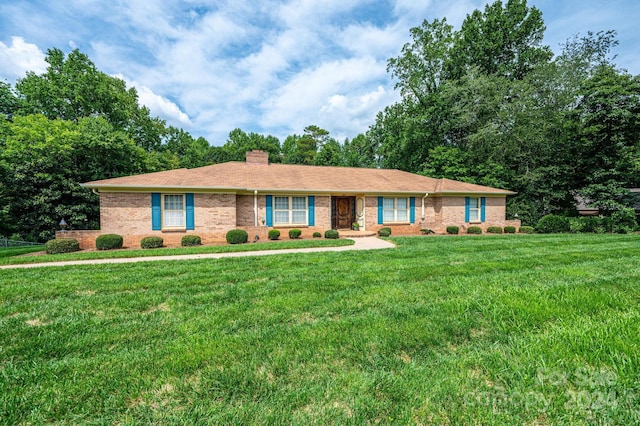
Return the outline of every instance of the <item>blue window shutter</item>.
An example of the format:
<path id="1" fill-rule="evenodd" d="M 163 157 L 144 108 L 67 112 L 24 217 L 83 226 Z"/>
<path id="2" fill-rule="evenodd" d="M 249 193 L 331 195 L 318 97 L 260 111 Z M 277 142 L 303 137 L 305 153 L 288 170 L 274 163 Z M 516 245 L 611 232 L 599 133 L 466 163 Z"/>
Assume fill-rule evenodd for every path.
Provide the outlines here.
<path id="1" fill-rule="evenodd" d="M 161 194 L 159 193 L 151 193 L 152 215 L 152 230 L 161 230 Z"/>
<path id="2" fill-rule="evenodd" d="M 313 196 L 308 196 L 308 225 L 311 226 L 315 226 L 315 213 L 314 209 L 315 197 Z"/>
<path id="3" fill-rule="evenodd" d="M 194 193 L 186 193 L 186 230 L 194 230 L 195 225 L 194 220 Z"/>
<path id="4" fill-rule="evenodd" d="M 469 222 L 470 218 L 470 197 L 465 197 L 465 222 Z"/>
<path id="5" fill-rule="evenodd" d="M 415 197 L 410 197 L 410 223 L 415 223 Z"/>
<path id="6" fill-rule="evenodd" d="M 378 224 L 383 224 L 383 217 L 384 219 L 383 212 L 383 197 L 378 197 Z"/>
<path id="7" fill-rule="evenodd" d="M 485 212 L 486 208 L 486 197 L 481 197 L 481 222 L 485 222 L 486 214 Z"/>
<path id="8" fill-rule="evenodd" d="M 273 206 L 272 208 L 273 199 L 272 195 L 267 195 L 266 198 L 266 225 L 270 227 L 273 226 Z"/>

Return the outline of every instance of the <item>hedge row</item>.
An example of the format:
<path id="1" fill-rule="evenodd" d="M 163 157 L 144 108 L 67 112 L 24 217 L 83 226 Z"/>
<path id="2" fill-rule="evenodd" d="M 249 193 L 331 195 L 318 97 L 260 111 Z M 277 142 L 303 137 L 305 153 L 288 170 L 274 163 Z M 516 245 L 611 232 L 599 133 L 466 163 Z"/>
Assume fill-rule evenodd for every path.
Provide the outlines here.
<path id="1" fill-rule="evenodd" d="M 638 230 L 638 225 L 635 210 L 630 208 L 624 208 L 615 212 L 609 217 L 588 216 L 576 217 L 569 217 L 557 215 L 547 215 L 541 218 L 536 225 L 535 231 L 539 233 L 617 233 L 624 234 L 634 232 Z"/>
<path id="2" fill-rule="evenodd" d="M 503 228 L 499 226 L 488 226 L 487 229 L 487 233 L 496 234 L 508 233 L 509 234 L 516 234 L 516 226 L 506 226 Z M 454 235 L 459 233 L 460 227 L 455 225 L 451 225 L 446 227 L 446 233 Z M 482 228 L 478 226 L 470 226 L 467 230 L 467 234 L 482 234 Z M 522 226 L 519 231 L 521 233 L 533 233 L 533 228 L 525 226 Z"/>

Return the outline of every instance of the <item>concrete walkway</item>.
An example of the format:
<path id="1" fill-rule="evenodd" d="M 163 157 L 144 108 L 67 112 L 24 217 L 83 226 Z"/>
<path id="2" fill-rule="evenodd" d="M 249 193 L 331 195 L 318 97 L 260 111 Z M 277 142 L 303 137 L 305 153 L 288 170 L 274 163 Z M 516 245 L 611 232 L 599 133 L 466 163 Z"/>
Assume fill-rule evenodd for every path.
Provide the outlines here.
<path id="1" fill-rule="evenodd" d="M 390 242 L 379 239 L 376 237 L 364 237 L 362 238 L 354 238 L 355 245 L 335 247 L 324 247 L 293 249 L 248 251 L 244 252 L 216 253 L 185 255 L 155 256 L 131 258 L 96 259 L 40 263 L 8 265 L 0 265 L 0 269 L 34 268 L 52 266 L 69 266 L 93 264 L 109 264 L 181 260 L 204 259 L 213 259 L 235 257 L 246 257 L 298 253 L 328 252 L 358 250 L 386 249 L 396 247 Z"/>

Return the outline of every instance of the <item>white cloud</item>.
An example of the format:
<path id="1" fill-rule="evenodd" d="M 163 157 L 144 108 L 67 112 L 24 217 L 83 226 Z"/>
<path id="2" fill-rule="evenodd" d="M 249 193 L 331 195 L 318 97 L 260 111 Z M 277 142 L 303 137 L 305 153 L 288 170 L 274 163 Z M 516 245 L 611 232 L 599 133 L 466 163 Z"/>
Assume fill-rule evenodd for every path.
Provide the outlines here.
<path id="1" fill-rule="evenodd" d="M 308 124 L 316 124 L 330 131 L 332 136 L 354 137 L 374 123 L 376 113 L 399 98 L 386 68 L 387 60 L 398 55 L 402 46 L 410 40 L 410 28 L 444 16 L 457 29 L 467 14 L 477 8 L 482 9 L 490 0 L 388 0 L 262 0 L 258 2 L 247 0 L 187 0 L 180 2 L 169 0 L 110 0 L 70 0 L 61 5 L 41 0 L 0 3 L 0 39 L 9 45 L 0 44 L 0 78 L 14 80 L 28 71 L 45 71 L 44 52 L 49 47 L 80 48 L 105 73 L 127 75 L 137 88 L 141 103 L 147 105 L 152 113 L 199 136 L 205 136 L 214 146 L 222 143 L 233 128 L 274 135 L 282 139 L 292 133 L 300 133 Z M 637 74 L 640 60 L 633 50 L 638 41 L 635 21 L 628 17 L 640 13 L 640 7 L 633 0 L 615 0 L 616 6 L 599 13 L 592 13 L 602 5 L 594 0 L 551 2 L 547 0 L 530 0 L 529 5 L 541 4 L 550 39 L 563 41 L 579 28 L 581 32 L 612 28 L 619 29 L 627 50 L 620 53 L 619 63 Z"/>
<path id="2" fill-rule="evenodd" d="M 135 87 L 138 95 L 139 104 L 148 107 L 152 116 L 157 116 L 171 124 L 178 127 L 189 126 L 193 124 L 188 115 L 181 110 L 179 106 L 170 100 L 162 96 L 157 94 L 152 89 L 130 80 L 119 74 L 114 76 L 124 81 L 128 87 Z"/>
<path id="3" fill-rule="evenodd" d="M 286 128 L 289 133 L 299 133 L 306 125 L 315 124 L 332 132 L 338 130 L 342 133 L 350 129 L 355 133 L 364 132 L 373 121 L 380 105 L 373 101 L 388 93 L 379 83 L 377 88 L 372 93 L 368 87 L 373 83 L 383 81 L 386 75 L 385 64 L 370 58 L 354 58 L 347 60 L 341 60 L 324 63 L 315 69 L 302 72 L 272 93 L 262 104 L 263 111 L 261 125 L 266 128 Z M 373 93 L 379 93 L 378 98 Z"/>
<path id="4" fill-rule="evenodd" d="M 331 96 L 321 108 L 318 116 L 320 123 L 330 123 L 332 127 L 332 133 L 335 138 L 341 141 L 347 138 L 352 138 L 356 136 L 353 129 L 359 129 L 356 133 L 364 133 L 369 126 L 375 119 L 377 112 L 383 109 L 387 106 L 398 100 L 397 94 L 384 88 L 381 84 L 373 91 L 360 94 L 358 93 L 353 93 L 347 96 L 338 94 Z"/>
<path id="5" fill-rule="evenodd" d="M 21 37 L 11 37 L 11 45 L 8 46 L 0 41 L 0 76 L 12 83 L 18 78 L 24 77 L 27 71 L 32 71 L 38 74 L 45 72 L 47 67 L 45 60 L 45 54 L 34 44 L 28 43 Z"/>
<path id="6" fill-rule="evenodd" d="M 183 112 L 175 103 L 153 92 L 152 90 L 145 86 L 138 86 L 137 89 L 140 103 L 148 107 L 152 114 L 164 119 L 173 124 L 179 123 L 184 126 L 188 126 L 192 125 L 191 121 L 188 115 Z"/>

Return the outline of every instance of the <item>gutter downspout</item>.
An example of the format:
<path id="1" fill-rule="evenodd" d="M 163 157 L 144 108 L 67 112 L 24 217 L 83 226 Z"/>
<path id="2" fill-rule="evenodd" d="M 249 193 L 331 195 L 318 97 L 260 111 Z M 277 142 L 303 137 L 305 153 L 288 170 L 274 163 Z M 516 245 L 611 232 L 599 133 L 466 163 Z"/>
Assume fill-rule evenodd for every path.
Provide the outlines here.
<path id="1" fill-rule="evenodd" d="M 258 197 L 258 191 L 256 190 L 254 190 L 254 226 L 257 227 L 258 227 L 258 200 L 257 195 Z"/>
<path id="2" fill-rule="evenodd" d="M 424 225 L 425 217 L 425 199 L 428 197 L 429 193 L 427 192 L 423 198 L 422 196 L 422 207 L 421 220 Z"/>

